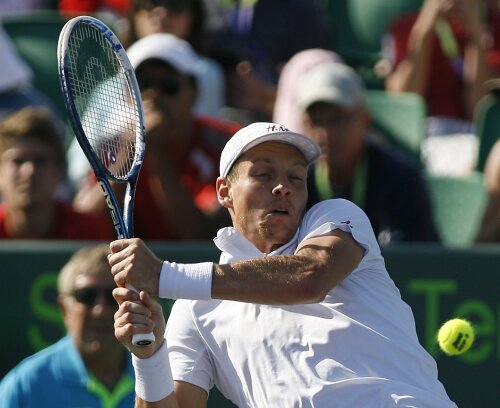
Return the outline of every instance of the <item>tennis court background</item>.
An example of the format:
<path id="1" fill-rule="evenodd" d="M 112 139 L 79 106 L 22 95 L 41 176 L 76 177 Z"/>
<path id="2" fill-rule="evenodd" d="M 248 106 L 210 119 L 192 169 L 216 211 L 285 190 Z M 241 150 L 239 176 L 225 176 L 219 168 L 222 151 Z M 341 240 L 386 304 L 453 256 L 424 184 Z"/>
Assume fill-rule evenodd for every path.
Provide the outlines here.
<path id="1" fill-rule="evenodd" d="M 437 360 L 440 377 L 450 396 L 461 408 L 476 407 L 479 399 L 481 406 L 497 406 L 500 394 L 500 246 L 478 246 L 468 249 L 446 249 L 437 246 L 421 245 L 403 245 L 395 247 L 385 247 L 383 251 L 389 273 L 400 289 L 403 299 L 413 308 L 419 337 L 425 347 Z M 3 327 L 0 343 L 0 377 L 25 357 L 59 339 L 64 333 L 62 323 L 55 301 L 57 272 L 78 247 L 94 244 L 90 242 L 28 241 L 19 242 L 3 241 L 0 247 L 0 288 L 2 296 L 1 319 Z M 474 322 L 477 336 L 474 346 L 466 354 L 450 358 L 439 352 L 435 342 L 436 331 L 442 322 L 456 316 L 468 318 Z M 218 251 L 211 242 L 193 242 L 189 243 L 152 244 L 152 248 L 159 257 L 180 262 L 195 262 L 218 259 Z M 222 408 L 219 394 L 215 393 L 208 406 Z M 163 302 L 167 313 L 171 302 Z"/>

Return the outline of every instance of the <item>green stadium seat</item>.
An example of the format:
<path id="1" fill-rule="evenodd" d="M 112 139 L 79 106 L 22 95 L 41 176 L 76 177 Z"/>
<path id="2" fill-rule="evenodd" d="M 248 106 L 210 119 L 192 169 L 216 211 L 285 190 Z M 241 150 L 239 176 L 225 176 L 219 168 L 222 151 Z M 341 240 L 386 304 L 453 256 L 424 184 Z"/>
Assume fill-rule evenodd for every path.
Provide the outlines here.
<path id="1" fill-rule="evenodd" d="M 372 115 L 374 128 L 382 134 L 389 142 L 412 156 L 419 162 L 421 157 L 421 145 L 425 136 L 426 116 L 426 103 L 420 95 L 412 93 L 402 93 L 394 94 L 381 90 L 367 90 L 366 96 L 367 100 L 367 107 Z"/>
<path id="2" fill-rule="evenodd" d="M 476 132 L 479 138 L 479 145 L 477 165 L 477 171 L 484 171 L 484 167 L 489 153 L 491 149 L 497 140 L 500 139 L 500 91 L 495 91 L 481 98 L 476 108 L 475 113 Z"/>
<path id="3" fill-rule="evenodd" d="M 380 60 L 382 37 L 395 17 L 420 8 L 424 0 L 322 0 L 330 22 L 332 46 L 333 50 L 340 54 L 348 64 L 358 69 L 360 75 L 364 78 L 367 85 L 379 89 L 382 85 L 381 80 L 377 78 L 373 70 L 374 65 Z"/>
<path id="4" fill-rule="evenodd" d="M 66 115 L 59 81 L 57 65 L 57 45 L 59 34 L 67 19 L 54 12 L 46 11 L 39 11 L 35 13 L 8 15 L 2 16 L 2 24 L 5 30 L 13 41 L 16 48 L 20 55 L 28 64 L 31 68 L 34 74 L 34 86 L 51 100 L 60 113 L 62 118 Z"/>
<path id="5" fill-rule="evenodd" d="M 440 176 L 429 174 L 425 175 L 430 196 L 431 204 L 435 222 L 443 244 L 447 246 L 465 246 L 473 244 L 480 226 L 487 201 L 488 195 L 483 182 L 483 175 L 479 172 L 474 172 L 465 177 L 460 177 Z"/>

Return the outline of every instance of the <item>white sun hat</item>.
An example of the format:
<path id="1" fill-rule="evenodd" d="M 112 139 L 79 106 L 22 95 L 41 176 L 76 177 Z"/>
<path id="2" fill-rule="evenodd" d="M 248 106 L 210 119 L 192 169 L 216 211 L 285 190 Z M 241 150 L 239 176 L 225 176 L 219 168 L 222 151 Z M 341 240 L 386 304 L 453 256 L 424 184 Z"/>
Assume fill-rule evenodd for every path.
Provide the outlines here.
<path id="1" fill-rule="evenodd" d="M 319 156 L 321 151 L 319 145 L 308 137 L 302 134 L 294 132 L 279 124 L 267 122 L 258 122 L 249 125 L 241 129 L 232 136 L 227 143 L 222 152 L 220 162 L 220 175 L 224 177 L 228 174 L 235 161 L 244 153 L 253 147 L 265 142 L 278 142 L 288 144 L 297 148 L 303 155 L 308 165 L 316 160 Z"/>
<path id="2" fill-rule="evenodd" d="M 199 58 L 197 54 L 192 48 L 188 42 L 179 38 L 172 34 L 166 33 L 157 33 L 146 36 L 140 39 L 131 45 L 127 50 L 128 57 L 134 69 L 147 60 L 152 59 L 157 59 L 168 64 L 181 73 L 185 75 L 196 75 L 196 68 Z"/>

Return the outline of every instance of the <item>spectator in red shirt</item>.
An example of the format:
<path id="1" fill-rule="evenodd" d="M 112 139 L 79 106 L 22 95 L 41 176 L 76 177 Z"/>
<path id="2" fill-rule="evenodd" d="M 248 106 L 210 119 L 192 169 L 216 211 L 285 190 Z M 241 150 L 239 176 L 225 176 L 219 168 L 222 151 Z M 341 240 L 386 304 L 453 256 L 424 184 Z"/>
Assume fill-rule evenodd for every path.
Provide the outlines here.
<path id="1" fill-rule="evenodd" d="M 240 125 L 214 118 L 195 114 L 193 109 L 197 96 L 195 75 L 196 55 L 187 42 L 167 33 L 160 33 L 146 36 L 134 44 L 126 51 L 136 72 L 144 107 L 146 131 L 146 155 L 139 179 L 135 199 L 135 234 L 146 240 L 211 239 L 221 227 L 227 224 L 227 214 L 218 203 L 213 180 L 217 177 L 220 154 L 229 137 L 239 129 Z M 75 203 L 85 211 L 107 211 L 102 195 L 95 183 L 90 188 L 84 185 L 77 195 Z"/>
<path id="2" fill-rule="evenodd" d="M 114 231 L 110 220 L 99 215 L 79 213 L 69 205 L 56 198 L 56 192 L 65 176 L 65 153 L 60 132 L 54 119 L 46 108 L 36 107 L 27 107 L 9 114 L 0 124 L 0 191 L 3 201 L 0 205 L 0 239 L 62 239 L 109 240 L 114 238 Z"/>
<path id="3" fill-rule="evenodd" d="M 485 0 L 425 0 L 420 11 L 398 18 L 392 25 L 384 43 L 384 52 L 389 65 L 389 73 L 386 79 L 386 87 L 389 91 L 402 92 L 414 92 L 423 96 L 427 103 L 429 122 L 428 135 L 437 135 L 473 132 L 473 115 L 476 104 L 485 92 L 483 85 L 486 80 L 500 74 L 500 14 L 493 1 Z"/>
<path id="4" fill-rule="evenodd" d="M 61 14 L 69 17 L 73 17 L 79 15 L 92 14 L 100 12 L 107 12 L 117 16 L 122 17 L 126 15 L 130 6 L 130 0 L 59 0 L 57 7 Z"/>

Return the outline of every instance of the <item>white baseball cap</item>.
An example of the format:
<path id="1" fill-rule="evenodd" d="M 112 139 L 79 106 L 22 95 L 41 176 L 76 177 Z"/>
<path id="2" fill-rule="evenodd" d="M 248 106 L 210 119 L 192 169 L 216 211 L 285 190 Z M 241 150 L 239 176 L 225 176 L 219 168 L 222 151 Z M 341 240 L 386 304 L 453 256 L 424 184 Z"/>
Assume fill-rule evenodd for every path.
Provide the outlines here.
<path id="1" fill-rule="evenodd" d="M 136 69 L 143 62 L 150 59 L 157 59 L 167 63 L 182 74 L 187 75 L 195 75 L 196 71 L 196 66 L 199 60 L 198 56 L 188 42 L 168 33 L 156 33 L 144 37 L 133 43 L 126 51 L 132 66 Z"/>
<path id="2" fill-rule="evenodd" d="M 264 142 L 277 142 L 289 144 L 297 148 L 303 155 L 308 165 L 316 160 L 320 155 L 321 151 L 319 145 L 308 137 L 302 134 L 294 132 L 279 124 L 267 122 L 256 122 L 241 129 L 232 136 L 226 144 L 221 154 L 220 165 L 220 175 L 226 177 L 232 166 L 241 155 L 250 149 Z"/>
<path id="3" fill-rule="evenodd" d="M 321 63 L 306 73 L 298 89 L 297 98 L 297 102 L 300 108 L 305 110 L 314 103 L 319 102 L 325 102 L 341 106 L 347 108 L 352 108 L 358 106 L 363 106 L 365 102 L 365 88 L 361 79 L 353 69 L 345 64 L 336 62 Z"/>

